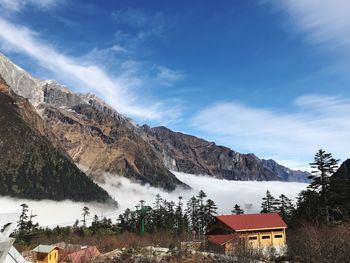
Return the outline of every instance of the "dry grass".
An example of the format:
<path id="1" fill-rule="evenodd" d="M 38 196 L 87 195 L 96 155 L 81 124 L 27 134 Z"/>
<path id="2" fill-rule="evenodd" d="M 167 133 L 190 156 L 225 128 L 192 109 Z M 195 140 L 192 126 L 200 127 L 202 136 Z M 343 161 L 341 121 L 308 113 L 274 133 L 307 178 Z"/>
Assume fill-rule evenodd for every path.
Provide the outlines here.
<path id="1" fill-rule="evenodd" d="M 319 263 L 328 263 L 349 262 L 350 256 L 350 224 L 345 224 L 333 226 L 315 226 L 304 224 L 294 230 L 290 230 L 288 234 L 288 253 L 291 259 L 302 262 Z"/>

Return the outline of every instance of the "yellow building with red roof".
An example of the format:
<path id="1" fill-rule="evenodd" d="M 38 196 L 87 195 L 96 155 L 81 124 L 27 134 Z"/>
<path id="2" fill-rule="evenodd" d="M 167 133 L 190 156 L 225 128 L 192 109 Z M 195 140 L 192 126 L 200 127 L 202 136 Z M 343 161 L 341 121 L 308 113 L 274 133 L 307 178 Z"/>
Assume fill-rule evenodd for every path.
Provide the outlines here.
<path id="1" fill-rule="evenodd" d="M 227 252 L 232 250 L 236 240 L 243 240 L 252 247 L 259 248 L 273 247 L 280 248 L 286 245 L 286 231 L 287 225 L 277 213 L 264 213 L 262 214 L 225 215 L 216 216 L 207 229 L 207 239 L 210 246 L 216 247 Z"/>

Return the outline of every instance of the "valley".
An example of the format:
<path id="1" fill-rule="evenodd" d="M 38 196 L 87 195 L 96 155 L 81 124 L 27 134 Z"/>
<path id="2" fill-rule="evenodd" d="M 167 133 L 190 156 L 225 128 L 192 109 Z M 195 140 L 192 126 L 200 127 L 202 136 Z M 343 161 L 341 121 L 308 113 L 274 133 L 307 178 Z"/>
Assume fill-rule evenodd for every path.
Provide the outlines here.
<path id="1" fill-rule="evenodd" d="M 118 215 L 124 212 L 128 208 L 133 210 L 135 205 L 141 200 L 145 201 L 147 205 L 153 205 L 156 195 L 160 194 L 165 200 L 177 202 L 179 196 L 183 196 L 183 200 L 188 200 L 202 190 L 208 194 L 215 202 L 219 206 L 218 214 L 230 213 L 236 203 L 240 205 L 248 213 L 255 213 L 260 211 L 261 198 L 265 195 L 266 190 L 270 190 L 273 195 L 278 196 L 282 193 L 295 200 L 299 192 L 306 189 L 307 184 L 291 182 L 269 182 L 247 181 L 232 181 L 217 179 L 207 176 L 198 176 L 184 173 L 174 172 L 178 179 L 191 186 L 191 189 L 185 190 L 180 188 L 170 192 L 155 188 L 149 185 L 141 185 L 133 182 L 126 178 L 120 177 L 110 176 L 105 179 L 105 184 L 100 184 L 120 205 L 118 209 L 102 204 L 86 202 L 58 201 L 59 202 L 47 200 L 37 201 L 21 199 L 16 199 L 8 197 L 0 197 L 0 204 L 2 211 L 7 213 L 20 212 L 20 204 L 24 203 L 28 204 L 30 209 L 37 215 L 36 219 L 41 226 L 47 226 L 54 227 L 58 225 L 62 226 L 73 225 L 76 219 L 81 220 L 81 211 L 84 206 L 88 206 L 91 214 L 89 222 L 91 223 L 92 219 L 95 214 L 101 217 L 101 215 L 106 216 L 116 222 Z"/>

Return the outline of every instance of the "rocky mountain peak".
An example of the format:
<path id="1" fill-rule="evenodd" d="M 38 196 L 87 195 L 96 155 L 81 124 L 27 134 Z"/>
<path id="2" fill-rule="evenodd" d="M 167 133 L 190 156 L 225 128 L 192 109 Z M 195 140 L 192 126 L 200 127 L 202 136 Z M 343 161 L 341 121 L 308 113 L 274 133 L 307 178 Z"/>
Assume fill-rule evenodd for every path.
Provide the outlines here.
<path id="1" fill-rule="evenodd" d="M 41 84 L 41 81 L 34 78 L 24 70 L 13 63 L 6 57 L 0 53 L 0 75 L 15 93 L 23 97 L 28 99 L 32 105 L 36 106 L 40 104 L 43 100 L 43 92 Z"/>
<path id="2" fill-rule="evenodd" d="M 133 122 L 121 115 L 112 107 L 95 95 L 90 93 L 84 94 L 72 92 L 69 88 L 61 84 L 54 80 L 42 80 L 34 78 L 24 70 L 13 63 L 7 57 L 0 53 L 0 75 L 17 95 L 28 99 L 33 106 L 37 109 L 40 114 L 42 113 L 42 109 L 48 106 L 60 108 L 72 109 L 79 105 L 89 105 L 111 116 L 123 121 L 127 122 L 132 126 L 134 126 Z"/>

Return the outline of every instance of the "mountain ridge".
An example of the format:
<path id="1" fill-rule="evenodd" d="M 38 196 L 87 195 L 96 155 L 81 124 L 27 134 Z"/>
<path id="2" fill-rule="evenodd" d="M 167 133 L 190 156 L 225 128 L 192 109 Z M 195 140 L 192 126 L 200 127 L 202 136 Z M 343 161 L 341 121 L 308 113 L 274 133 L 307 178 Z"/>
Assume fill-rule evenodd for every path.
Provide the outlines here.
<path id="1" fill-rule="evenodd" d="M 305 181 L 307 172 L 298 173 L 278 164 L 274 161 L 260 159 L 253 154 L 241 154 L 226 147 L 217 145 L 194 136 L 173 132 L 166 127 L 168 138 L 159 139 L 162 132 L 156 135 L 157 128 L 136 125 L 132 120 L 124 116 L 93 94 L 74 93 L 67 88 L 52 80 L 39 80 L 34 78 L 0 54 L 0 74 L 14 91 L 19 95 L 27 98 L 47 124 L 52 134 L 45 134 L 52 141 L 58 138 L 58 143 L 72 160 L 80 166 L 85 167 L 88 173 L 97 181 L 103 181 L 103 174 L 107 172 L 124 176 L 137 181 L 170 190 L 174 189 L 178 186 L 188 187 L 180 182 L 170 170 L 199 174 L 207 174 L 215 177 L 233 180 L 269 180 L 292 181 Z M 179 148 L 180 143 L 182 137 L 186 143 Z"/>
<path id="2" fill-rule="evenodd" d="M 149 126 L 145 125 L 141 127 L 144 131 L 148 140 L 154 147 L 162 157 L 167 167 L 171 170 L 188 173 L 211 175 L 218 178 L 232 180 L 256 180 L 260 181 L 267 180 L 292 181 L 307 182 L 308 172 L 294 171 L 277 163 L 273 160 L 266 160 L 258 158 L 255 154 L 241 154 L 227 147 L 216 144 L 195 136 L 173 131 L 163 126 L 150 128 Z"/>

